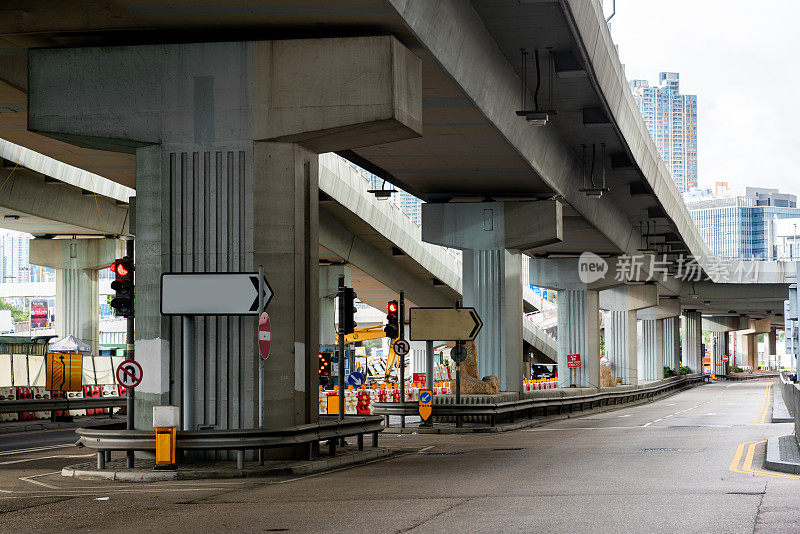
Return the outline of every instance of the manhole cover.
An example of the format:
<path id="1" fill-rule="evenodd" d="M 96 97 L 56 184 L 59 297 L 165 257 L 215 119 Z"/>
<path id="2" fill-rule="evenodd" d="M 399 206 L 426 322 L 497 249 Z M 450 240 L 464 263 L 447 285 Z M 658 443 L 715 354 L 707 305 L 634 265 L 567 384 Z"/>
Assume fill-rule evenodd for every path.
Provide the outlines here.
<path id="1" fill-rule="evenodd" d="M 683 450 L 679 448 L 644 448 L 646 449 L 641 449 L 640 452 L 679 452 Z"/>

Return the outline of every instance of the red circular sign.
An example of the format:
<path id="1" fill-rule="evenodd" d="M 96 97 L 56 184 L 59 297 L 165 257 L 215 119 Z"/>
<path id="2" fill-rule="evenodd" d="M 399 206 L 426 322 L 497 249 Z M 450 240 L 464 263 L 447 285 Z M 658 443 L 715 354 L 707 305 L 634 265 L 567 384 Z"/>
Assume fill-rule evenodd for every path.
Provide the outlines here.
<path id="1" fill-rule="evenodd" d="M 265 360 L 269 357 L 271 345 L 271 323 L 268 314 L 265 312 L 260 315 L 258 330 L 258 340 L 259 352 L 263 360 Z"/>
<path id="2" fill-rule="evenodd" d="M 135 388 L 141 383 L 143 376 L 143 371 L 141 365 L 137 362 L 133 360 L 125 360 L 119 364 L 116 370 L 116 377 L 118 382 L 122 387 L 129 388 Z"/>

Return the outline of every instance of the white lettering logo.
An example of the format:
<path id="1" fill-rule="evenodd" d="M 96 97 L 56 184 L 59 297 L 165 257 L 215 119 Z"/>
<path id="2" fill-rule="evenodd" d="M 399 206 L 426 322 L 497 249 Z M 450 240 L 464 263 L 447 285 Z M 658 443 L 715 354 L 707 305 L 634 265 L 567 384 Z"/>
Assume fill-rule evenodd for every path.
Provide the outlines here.
<path id="1" fill-rule="evenodd" d="M 608 264 L 604 259 L 591 252 L 583 252 L 579 258 L 578 265 L 578 275 L 581 282 L 589 284 L 601 279 L 605 276 L 608 270 Z"/>

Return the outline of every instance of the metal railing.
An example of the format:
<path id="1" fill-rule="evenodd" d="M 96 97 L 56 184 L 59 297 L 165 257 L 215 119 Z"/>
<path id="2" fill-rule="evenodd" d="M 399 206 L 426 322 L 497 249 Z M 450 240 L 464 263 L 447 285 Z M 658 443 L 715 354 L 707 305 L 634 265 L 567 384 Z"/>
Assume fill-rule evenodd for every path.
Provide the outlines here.
<path id="1" fill-rule="evenodd" d="M 88 397 L 86 398 L 40 399 L 31 399 L 9 400 L 0 401 L 0 413 L 54 411 L 111 408 L 125 407 L 126 403 L 126 397 Z"/>
<path id="2" fill-rule="evenodd" d="M 457 428 L 463 416 L 482 417 L 489 422 L 489 426 L 495 427 L 498 417 L 507 416 L 513 424 L 518 413 L 524 412 L 527 418 L 531 419 L 537 411 L 543 416 L 562 414 L 566 409 L 570 412 L 647 399 L 675 390 L 682 389 L 704 380 L 703 375 L 691 375 L 685 377 L 675 378 L 656 385 L 620 391 L 603 391 L 581 395 L 571 395 L 560 397 L 545 397 L 498 403 L 478 404 L 433 404 L 432 417 L 443 419 L 455 419 Z M 418 403 L 400 402 L 402 403 L 376 403 L 373 412 L 385 417 L 387 427 L 389 415 L 409 416 L 418 414 Z"/>
<path id="3" fill-rule="evenodd" d="M 327 416 L 320 416 L 320 422 L 289 427 L 257 429 L 227 430 L 177 431 L 176 449 L 186 451 L 237 451 L 237 469 L 244 469 L 244 451 L 304 445 L 308 446 L 308 459 L 312 460 L 318 456 L 320 442 L 327 441 L 330 456 L 335 456 L 337 440 L 354 436 L 358 438 L 358 451 L 363 450 L 363 438 L 365 434 L 372 434 L 372 447 L 378 447 L 378 433 L 383 430 L 383 418 L 379 416 L 348 416 L 343 420 Z M 155 451 L 155 430 L 115 430 L 80 428 L 75 431 L 80 436 L 78 445 L 97 451 L 97 469 L 104 469 L 106 460 L 111 451 L 126 451 L 130 450 Z"/>

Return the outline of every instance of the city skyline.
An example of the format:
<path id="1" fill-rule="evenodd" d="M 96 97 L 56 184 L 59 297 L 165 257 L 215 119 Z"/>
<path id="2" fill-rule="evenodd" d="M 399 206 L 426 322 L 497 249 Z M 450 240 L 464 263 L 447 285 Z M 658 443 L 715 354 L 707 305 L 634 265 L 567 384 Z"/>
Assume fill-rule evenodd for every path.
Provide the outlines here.
<path id="1" fill-rule="evenodd" d="M 742 9 L 721 0 L 656 2 L 617 0 L 615 16 L 608 23 L 628 80 L 652 78 L 653 74 L 662 71 L 680 72 L 683 92 L 698 95 L 701 107 L 700 127 L 698 132 L 700 179 L 700 187 L 710 186 L 715 181 L 728 181 L 734 189 L 741 190 L 757 181 L 771 187 L 796 194 L 800 193 L 796 182 L 793 157 L 799 145 L 793 133 L 800 106 L 792 94 L 800 81 L 800 72 L 785 68 L 800 51 L 800 36 L 793 25 L 800 12 L 800 4 L 786 0 L 773 0 L 769 10 Z M 757 40 L 741 39 L 743 35 L 758 35 Z M 611 13 L 611 3 L 606 1 L 606 15 Z"/>

